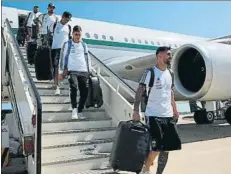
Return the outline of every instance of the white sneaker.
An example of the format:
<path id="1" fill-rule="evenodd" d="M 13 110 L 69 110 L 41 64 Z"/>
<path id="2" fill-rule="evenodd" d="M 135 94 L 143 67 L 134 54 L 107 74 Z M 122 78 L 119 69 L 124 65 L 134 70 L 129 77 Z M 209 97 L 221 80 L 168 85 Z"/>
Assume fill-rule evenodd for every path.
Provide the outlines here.
<path id="1" fill-rule="evenodd" d="M 78 113 L 78 117 L 81 119 L 85 119 L 87 117 L 84 117 L 82 113 Z"/>
<path id="2" fill-rule="evenodd" d="M 74 119 L 78 119 L 79 118 L 77 112 L 77 108 L 74 108 L 72 111 L 72 117 L 70 118 Z"/>
<path id="3" fill-rule="evenodd" d="M 60 95 L 60 88 L 58 86 L 55 92 L 55 95 Z"/>

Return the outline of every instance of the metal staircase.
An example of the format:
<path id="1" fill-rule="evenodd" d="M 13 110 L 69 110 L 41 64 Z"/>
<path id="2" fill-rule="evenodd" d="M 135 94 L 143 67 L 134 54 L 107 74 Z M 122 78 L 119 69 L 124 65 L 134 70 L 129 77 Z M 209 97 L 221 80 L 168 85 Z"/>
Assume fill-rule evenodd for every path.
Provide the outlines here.
<path id="1" fill-rule="evenodd" d="M 65 79 L 61 86 L 61 96 L 54 95 L 56 91 L 52 88 L 52 84 L 48 81 L 38 81 L 35 76 L 35 72 L 34 65 L 27 64 L 30 72 L 41 98 L 43 108 L 42 115 L 42 167 L 42 173 L 46 174 L 55 173 L 59 174 L 70 173 L 74 173 L 78 171 L 87 171 L 85 170 L 108 168 L 108 159 L 116 129 L 116 125 L 113 124 L 112 119 L 108 116 L 103 106 L 99 109 L 90 108 L 83 111 L 83 114 L 87 119 L 71 120 L 71 111 L 69 93 L 69 86 L 67 80 Z M 25 47 L 21 47 L 21 51 L 24 56 L 26 63 L 27 61 Z M 104 172 L 101 169 L 100 172 Z"/>
<path id="2" fill-rule="evenodd" d="M 133 108 L 129 101 L 134 97 L 135 93 L 131 87 L 130 87 L 89 51 L 92 61 L 93 71 L 97 74 L 100 80 L 104 98 L 104 105 L 99 109 L 90 108 L 84 110 L 83 114 L 87 119 L 71 120 L 71 108 L 69 96 L 69 85 L 66 79 L 64 80 L 61 87 L 61 96 L 54 95 L 55 91 L 49 81 L 38 81 L 35 76 L 35 72 L 34 65 L 28 65 L 27 60 L 26 51 L 25 47 L 19 47 L 13 35 L 8 21 L 6 20 L 5 32 L 4 37 L 6 41 L 5 47 L 7 54 L 4 54 L 9 65 L 10 84 L 14 98 L 14 105 L 18 112 L 19 121 L 21 125 L 22 135 L 25 143 L 25 137 L 34 137 L 34 152 L 27 154 L 28 173 L 39 174 L 92 174 L 100 174 L 112 172 L 109 166 L 109 156 L 118 123 L 123 120 L 130 120 Z M 32 123 L 33 118 L 35 119 L 35 124 Z"/>

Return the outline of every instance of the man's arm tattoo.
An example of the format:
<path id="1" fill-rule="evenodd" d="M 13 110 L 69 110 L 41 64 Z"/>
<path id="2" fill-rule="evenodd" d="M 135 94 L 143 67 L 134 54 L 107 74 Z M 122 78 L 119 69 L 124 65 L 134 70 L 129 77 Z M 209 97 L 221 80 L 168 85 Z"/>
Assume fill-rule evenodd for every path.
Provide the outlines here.
<path id="1" fill-rule="evenodd" d="M 175 103 L 174 93 L 172 89 L 171 94 L 171 104 L 173 108 L 174 111 L 177 111 L 176 102 Z"/>
<path id="2" fill-rule="evenodd" d="M 139 107 L 141 100 L 142 95 L 145 88 L 145 85 L 141 84 L 139 84 L 136 94 L 134 104 L 134 110 L 139 112 Z"/>

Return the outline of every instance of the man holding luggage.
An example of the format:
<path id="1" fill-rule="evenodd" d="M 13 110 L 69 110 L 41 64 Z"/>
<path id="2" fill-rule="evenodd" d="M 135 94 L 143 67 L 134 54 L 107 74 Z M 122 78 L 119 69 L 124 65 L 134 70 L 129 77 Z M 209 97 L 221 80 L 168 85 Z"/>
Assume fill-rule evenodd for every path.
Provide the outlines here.
<path id="1" fill-rule="evenodd" d="M 50 32 L 51 30 L 53 34 L 52 51 L 52 59 L 54 71 L 54 84 L 56 89 L 55 94 L 56 95 L 60 95 L 60 89 L 58 85 L 58 71 L 59 61 L 61 49 L 63 47 L 64 43 L 71 39 L 71 26 L 67 24 L 71 19 L 72 16 L 70 12 L 65 11 L 62 16 L 62 19 L 58 22 L 53 23 L 49 28 Z"/>
<path id="2" fill-rule="evenodd" d="M 30 12 L 28 15 L 25 23 L 26 27 L 26 31 L 28 38 L 27 40 L 31 40 L 32 34 L 33 33 L 37 33 L 39 31 L 34 31 L 32 32 L 32 30 L 36 30 L 36 24 L 34 23 L 34 19 L 36 19 L 41 13 L 39 12 L 39 8 L 37 5 L 33 7 L 33 12 Z M 38 38 L 34 38 L 32 39 L 36 39 Z"/>
<path id="3" fill-rule="evenodd" d="M 45 44 L 49 43 L 51 47 L 52 43 L 52 40 L 50 34 L 50 32 L 53 32 L 51 31 L 48 31 L 50 26 L 54 23 L 58 21 L 58 17 L 54 14 L 55 9 L 55 5 L 53 3 L 49 3 L 51 4 L 48 4 L 48 12 L 45 14 L 38 15 L 40 16 L 34 20 L 36 21 L 34 22 L 38 22 L 40 24 L 41 28 L 41 33 L 42 43 Z"/>
<path id="4" fill-rule="evenodd" d="M 154 75 L 154 81 L 153 86 L 149 90 L 148 100 L 145 112 L 145 116 L 147 117 L 147 124 L 149 124 L 151 137 L 152 137 L 152 150 L 149 154 L 141 173 L 144 174 L 150 174 L 150 167 L 158 154 L 162 151 L 166 151 L 177 150 L 181 149 L 181 142 L 177 133 L 175 126 L 175 118 L 178 118 L 179 116 L 174 98 L 173 87 L 173 75 L 171 71 L 167 67 L 171 64 L 172 54 L 169 47 L 159 47 L 156 52 L 157 62 L 156 66 L 144 72 L 140 81 L 135 100 L 134 107 L 133 120 L 140 120 L 139 109 L 139 105 L 141 101 L 143 93 L 148 86 L 152 76 L 152 72 Z"/>
<path id="5" fill-rule="evenodd" d="M 72 119 L 84 118 L 82 114 L 82 111 L 85 105 L 88 93 L 87 81 L 89 76 L 89 73 L 88 68 L 90 71 L 91 67 L 91 61 L 89 56 L 88 55 L 88 50 L 87 45 L 81 40 L 82 30 L 80 26 L 75 26 L 73 29 L 72 36 L 72 40 L 67 41 L 64 45 L 62 50 L 61 57 L 59 64 L 59 80 L 61 80 L 67 75 L 69 76 L 70 92 L 70 96 L 72 108 Z M 78 110 L 77 109 L 77 92 L 78 88 L 80 92 L 80 97 L 79 101 Z"/>

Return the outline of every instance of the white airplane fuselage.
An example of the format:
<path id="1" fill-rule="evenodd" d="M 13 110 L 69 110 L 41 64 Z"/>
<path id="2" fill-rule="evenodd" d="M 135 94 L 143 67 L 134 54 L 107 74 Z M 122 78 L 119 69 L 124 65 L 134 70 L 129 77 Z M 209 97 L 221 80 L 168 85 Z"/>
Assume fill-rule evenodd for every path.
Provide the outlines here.
<path id="1" fill-rule="evenodd" d="M 72 27 L 76 25 L 80 25 L 83 30 L 82 34 L 83 39 L 88 45 L 89 49 L 93 54 L 124 79 L 128 81 L 132 81 L 137 83 L 140 76 L 145 69 L 154 65 L 156 61 L 155 53 L 158 47 L 163 46 L 170 46 L 175 52 L 185 44 L 191 44 L 204 43 L 208 42 L 213 38 L 207 38 L 192 36 L 169 32 L 137 27 L 105 22 L 89 20 L 87 19 L 75 18 L 73 17 L 71 22 L 69 23 Z M 30 11 L 21 10 L 14 8 L 2 7 L 2 13 L 3 19 L 7 18 L 11 21 L 11 25 L 13 29 L 17 30 L 18 26 L 18 16 L 23 15 L 27 15 Z M 188 98 L 182 97 L 183 91 L 180 95 L 177 88 L 176 93 L 176 99 L 181 100 Z M 59 19 L 62 17 L 58 15 Z"/>

